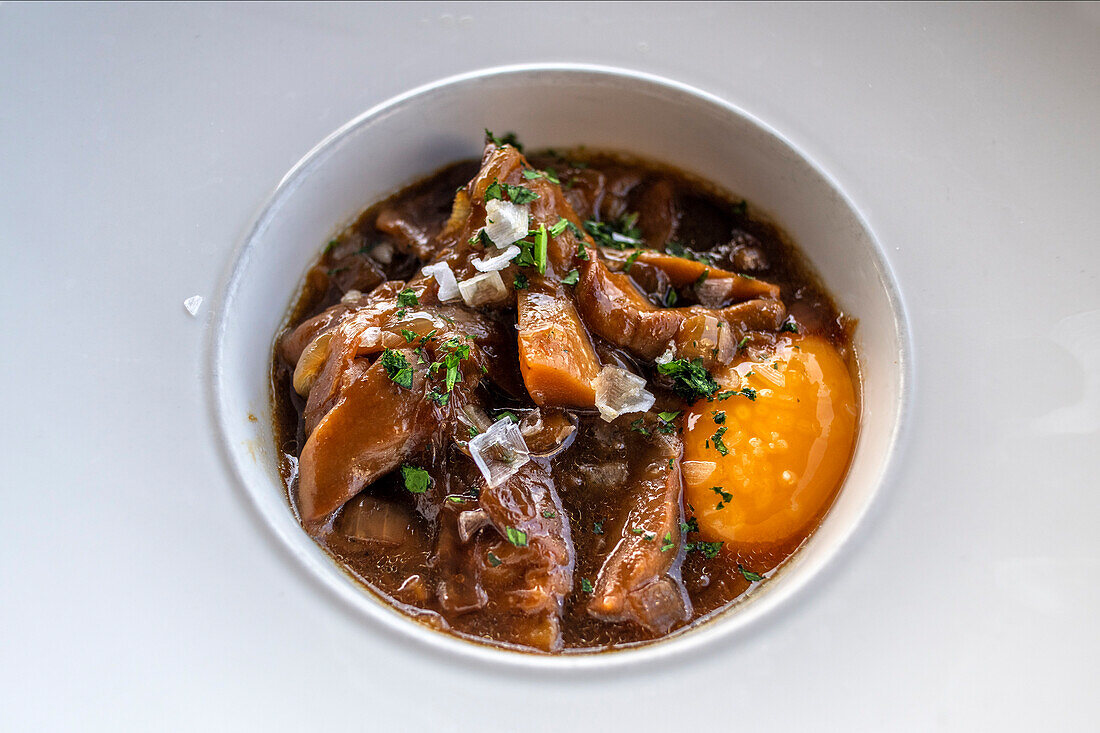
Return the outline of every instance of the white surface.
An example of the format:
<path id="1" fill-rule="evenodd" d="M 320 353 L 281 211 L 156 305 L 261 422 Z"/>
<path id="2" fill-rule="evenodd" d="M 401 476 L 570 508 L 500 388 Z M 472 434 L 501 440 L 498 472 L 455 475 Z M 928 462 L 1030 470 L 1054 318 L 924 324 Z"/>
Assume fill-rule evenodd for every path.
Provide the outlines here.
<path id="1" fill-rule="evenodd" d="M 761 632 L 760 623 L 773 619 L 778 605 L 796 602 L 798 592 L 852 542 L 853 533 L 872 508 L 902 423 L 901 407 L 912 400 L 909 344 L 895 286 L 889 281 L 882 253 L 859 215 L 822 173 L 775 133 L 725 101 L 668 80 L 604 67 L 541 64 L 504 67 L 458 76 L 412 90 L 372 108 L 327 137 L 285 176 L 233 257 L 234 263 L 211 335 L 212 389 L 219 430 L 236 474 L 258 512 L 294 555 L 336 596 L 387 631 L 416 635 L 424 642 L 481 659 L 564 671 L 624 664 L 663 665 L 671 653 L 688 654 L 713 647 L 724 634 Z M 622 653 L 548 658 L 472 646 L 413 623 L 354 584 L 302 530 L 288 504 L 277 465 L 270 425 L 270 343 L 285 314 L 272 306 L 297 289 L 309 264 L 343 222 L 354 220 L 366 201 L 377 200 L 408 182 L 414 171 L 434 171 L 457 159 L 476 156 L 482 144 L 479 132 L 487 126 L 521 131 L 531 149 L 589 144 L 597 148 L 616 146 L 656 160 L 672 161 L 767 212 L 783 212 L 783 226 L 838 295 L 840 307 L 860 320 L 855 342 L 862 378 L 861 430 L 842 492 L 813 536 L 782 569 L 723 616 L 664 643 Z"/>
<path id="2" fill-rule="evenodd" d="M 1100 282 L 1097 121 L 1100 117 L 1100 22 L 1090 6 L 905 6 L 495 7 L 33 6 L 0 4 L 0 238 L 6 259 L 2 287 L 5 478 L 0 528 L 0 727 L 12 730 L 207 730 L 404 727 L 639 730 L 704 729 L 1088 730 L 1100 714 L 1094 682 L 1100 669 L 1100 456 Z M 534 59 L 585 61 L 650 70 L 719 94 L 759 116 L 817 159 L 863 207 L 903 288 L 914 333 L 918 393 L 902 469 L 857 548 L 768 630 L 663 668 L 563 677 L 463 668 L 396 637 L 386 639 L 320 592 L 265 533 L 218 455 L 201 378 L 210 309 L 191 317 L 179 305 L 189 295 L 215 296 L 231 250 L 276 182 L 301 155 L 342 122 L 396 92 L 458 71 Z M 514 39 L 493 36 L 501 26 L 530 30 Z"/>

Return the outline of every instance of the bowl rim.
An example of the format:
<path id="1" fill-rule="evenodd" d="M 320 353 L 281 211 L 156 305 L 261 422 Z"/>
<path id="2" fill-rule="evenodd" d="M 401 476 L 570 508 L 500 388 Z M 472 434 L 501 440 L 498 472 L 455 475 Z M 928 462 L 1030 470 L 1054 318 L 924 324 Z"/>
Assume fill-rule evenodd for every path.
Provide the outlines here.
<path id="1" fill-rule="evenodd" d="M 729 642 L 778 619 L 797 607 L 792 600 L 820 587 L 827 572 L 836 569 L 867 532 L 870 517 L 882 504 L 886 488 L 896 483 L 910 425 L 915 377 L 912 337 L 904 297 L 882 246 L 863 212 L 840 185 L 813 157 L 769 124 L 730 101 L 692 85 L 647 72 L 607 65 L 567 62 L 536 62 L 487 67 L 437 79 L 391 97 L 360 113 L 323 138 L 295 163 L 266 197 L 229 257 L 212 304 L 215 318 L 206 343 L 206 392 L 216 448 L 265 535 L 293 558 L 297 569 L 326 589 L 361 619 L 365 617 L 456 661 L 472 660 L 500 668 L 523 668 L 545 672 L 588 672 L 684 658 L 718 641 Z M 753 601 L 722 610 L 703 622 L 664 639 L 610 651 L 569 653 L 549 655 L 481 643 L 432 629 L 381 600 L 348 575 L 334 560 L 328 558 L 334 572 L 324 573 L 295 545 L 302 540 L 283 533 L 253 488 L 231 447 L 231 421 L 240 416 L 229 414 L 224 381 L 224 338 L 251 247 L 275 214 L 279 203 L 296 188 L 305 175 L 345 138 L 372 119 L 395 111 L 412 100 L 449 87 L 492 78 L 547 73 L 621 80 L 691 97 L 741 118 L 781 143 L 819 176 L 851 212 L 870 240 L 873 264 L 884 287 L 898 340 L 897 369 L 898 383 L 897 408 L 873 490 L 840 539 L 817 552 L 814 568 L 790 578 L 774 593 L 767 585 L 741 599 Z M 315 542 L 298 527 L 298 533 L 316 547 Z"/>

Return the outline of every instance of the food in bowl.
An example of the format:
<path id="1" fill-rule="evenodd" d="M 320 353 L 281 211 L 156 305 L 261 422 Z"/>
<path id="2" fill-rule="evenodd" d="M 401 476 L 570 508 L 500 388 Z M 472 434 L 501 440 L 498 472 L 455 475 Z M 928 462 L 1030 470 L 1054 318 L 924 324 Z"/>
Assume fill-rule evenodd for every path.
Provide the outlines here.
<path id="1" fill-rule="evenodd" d="M 850 459 L 858 426 L 858 383 L 850 337 L 851 325 L 783 234 L 741 202 L 672 168 L 614 154 L 580 150 L 525 155 L 514 136 L 489 136 L 481 160 L 457 163 L 369 208 L 327 246 L 309 273 L 275 345 L 272 366 L 275 418 L 288 494 L 303 528 L 347 571 L 396 608 L 438 629 L 472 640 L 539 652 L 607 650 L 657 640 L 707 620 L 760 584 L 812 534 L 836 496 Z"/>

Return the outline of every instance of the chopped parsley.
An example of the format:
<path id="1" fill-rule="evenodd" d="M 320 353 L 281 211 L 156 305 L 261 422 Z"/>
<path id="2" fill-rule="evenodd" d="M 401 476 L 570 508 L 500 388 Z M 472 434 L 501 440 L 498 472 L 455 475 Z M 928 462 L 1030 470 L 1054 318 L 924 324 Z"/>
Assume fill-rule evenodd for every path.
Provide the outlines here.
<path id="1" fill-rule="evenodd" d="M 569 285 L 576 285 L 579 279 L 579 273 L 577 269 L 572 269 L 562 278 L 561 283 Z"/>
<path id="2" fill-rule="evenodd" d="M 728 447 L 724 444 L 723 437 L 724 433 L 727 431 L 727 427 L 720 427 L 711 438 L 714 447 L 721 455 L 726 456 L 729 451 Z"/>
<path id="3" fill-rule="evenodd" d="M 763 580 L 763 576 L 759 574 L 746 569 L 740 564 L 738 564 L 737 569 L 745 579 L 751 582 L 758 582 Z"/>
<path id="4" fill-rule="evenodd" d="M 604 534 L 603 527 L 603 522 L 593 522 L 593 527 L 592 532 L 595 534 Z"/>
<path id="5" fill-rule="evenodd" d="M 584 593 L 591 594 L 594 592 L 594 588 L 591 582 L 586 578 L 581 578 L 581 588 Z"/>
<path id="6" fill-rule="evenodd" d="M 779 330 L 779 332 L 789 332 L 797 334 L 799 333 L 799 329 L 797 323 L 792 320 L 786 320 L 782 325 Z"/>
<path id="7" fill-rule="evenodd" d="M 710 489 L 722 498 L 716 506 L 716 509 L 721 509 L 734 498 L 733 495 L 725 491 L 723 487 L 715 486 Z"/>
<path id="8" fill-rule="evenodd" d="M 411 343 L 419 338 L 419 334 L 413 331 L 406 329 L 401 329 L 401 333 L 405 339 L 407 343 Z"/>
<path id="9" fill-rule="evenodd" d="M 678 295 L 676 289 L 670 286 L 666 292 L 662 300 L 662 304 L 666 307 L 674 307 L 678 299 Z"/>
<path id="10" fill-rule="evenodd" d="M 736 351 L 739 352 L 744 349 L 750 338 L 747 334 L 741 338 L 736 347 Z"/>
<path id="11" fill-rule="evenodd" d="M 555 184 L 560 184 L 560 181 L 552 170 L 542 171 L 526 169 L 521 173 L 525 179 L 530 180 L 544 179 Z"/>
<path id="12" fill-rule="evenodd" d="M 645 436 L 649 436 L 651 434 L 649 430 L 644 427 L 644 423 L 643 418 L 638 418 L 630 424 L 630 429 L 641 434 Z"/>
<path id="13" fill-rule="evenodd" d="M 561 235 L 569 225 L 570 223 L 566 218 L 559 218 L 559 221 L 550 227 L 548 231 L 552 236 L 557 237 Z"/>
<path id="14" fill-rule="evenodd" d="M 484 247 L 495 246 L 484 228 L 480 228 L 478 232 L 469 239 L 468 243 L 473 246 L 477 246 L 480 245 Z"/>
<path id="15" fill-rule="evenodd" d="M 484 199 L 486 203 L 492 200 L 504 200 L 504 195 L 502 187 L 498 180 L 494 180 L 486 189 L 484 195 Z"/>
<path id="16" fill-rule="evenodd" d="M 706 281 L 709 276 L 710 269 L 704 269 L 695 281 L 694 284 L 696 286 L 702 285 Z"/>
<path id="17" fill-rule="evenodd" d="M 511 544 L 518 547 L 523 547 L 528 545 L 528 536 L 526 532 L 510 527 L 506 527 L 506 537 Z"/>
<path id="18" fill-rule="evenodd" d="M 518 205 L 526 204 L 538 199 L 539 195 L 535 192 L 521 185 L 500 184 L 512 202 Z"/>
<path id="19" fill-rule="evenodd" d="M 664 434 L 671 434 L 676 429 L 672 422 L 676 417 L 680 415 L 680 411 L 676 411 L 674 412 L 662 412 L 658 413 L 658 418 L 661 424 L 658 428 L 658 431 Z"/>
<path id="20" fill-rule="evenodd" d="M 672 539 L 671 532 L 666 532 L 665 536 L 664 536 L 662 545 L 660 549 L 662 553 L 667 551 L 675 547 L 675 544 Z"/>
<path id="21" fill-rule="evenodd" d="M 481 432 L 474 426 L 470 425 L 467 426 L 470 438 L 475 437 Z"/>
<path id="22" fill-rule="evenodd" d="M 491 551 L 487 553 L 487 559 L 491 567 L 496 567 L 500 566 L 503 562 Z"/>
<path id="23" fill-rule="evenodd" d="M 542 517 L 547 518 L 556 518 L 557 516 L 556 512 L 549 510 L 545 510 L 541 512 Z"/>
<path id="24" fill-rule="evenodd" d="M 527 276 L 522 273 L 516 273 L 513 279 L 513 285 L 514 289 L 519 290 L 528 289 L 530 284 Z"/>
<path id="25" fill-rule="evenodd" d="M 508 410 L 505 410 L 498 412 L 496 418 L 498 420 L 502 418 L 508 418 L 512 422 L 518 424 L 520 421 L 518 417 L 512 412 Z"/>
<path id="26" fill-rule="evenodd" d="M 703 367 L 701 358 L 696 358 L 693 362 L 685 359 L 676 359 L 664 364 L 658 364 L 657 369 L 660 374 L 672 377 L 674 384 L 674 391 L 682 397 L 689 400 L 712 395 L 718 390 L 718 386 L 707 370 Z"/>
<path id="27" fill-rule="evenodd" d="M 520 152 L 523 152 L 523 146 L 519 142 L 515 132 L 508 132 L 502 136 L 498 137 L 493 134 L 490 130 L 485 129 L 486 139 L 500 149 L 506 145 L 510 145 L 515 148 Z"/>
<path id="28" fill-rule="evenodd" d="M 682 522 L 680 525 L 681 532 L 684 534 L 691 533 L 697 533 L 699 530 L 696 518 L 692 517 L 686 522 Z"/>
<path id="29" fill-rule="evenodd" d="M 603 222 L 592 219 L 584 221 L 584 228 L 593 238 L 598 245 L 620 250 L 642 246 L 641 233 L 636 224 L 638 217 L 638 213 L 629 213 L 623 215 L 613 222 Z"/>
<path id="30" fill-rule="evenodd" d="M 427 397 L 438 405 L 441 406 L 445 406 L 449 402 L 450 394 L 441 394 L 434 390 L 428 391 Z"/>
<path id="31" fill-rule="evenodd" d="M 635 262 L 641 254 L 642 250 L 636 250 L 628 257 L 624 263 L 622 271 L 628 273 Z"/>
<path id="32" fill-rule="evenodd" d="M 708 559 L 714 559 L 718 554 L 724 542 L 711 542 L 697 541 L 699 542 L 689 543 L 685 546 L 688 552 L 698 552 L 702 554 Z"/>
<path id="33" fill-rule="evenodd" d="M 401 471 L 405 487 L 410 493 L 417 494 L 421 494 L 426 492 L 432 483 L 432 479 L 426 470 L 416 466 L 406 464 L 401 466 Z"/>
<path id="34" fill-rule="evenodd" d="M 398 304 L 403 307 L 408 307 L 418 305 L 418 297 L 413 289 L 407 287 L 398 294 L 397 299 Z"/>
<path id="35" fill-rule="evenodd" d="M 731 397 L 739 396 L 744 396 L 755 402 L 757 395 L 757 391 L 753 388 L 747 387 L 740 390 L 727 390 L 719 392 L 708 399 L 708 401 L 715 401 L 713 400 L 723 401 Z"/>
<path id="36" fill-rule="evenodd" d="M 389 349 L 385 349 L 379 359 L 389 378 L 395 383 L 407 389 L 412 389 L 413 371 L 406 358 L 402 353 Z"/>
<path id="37" fill-rule="evenodd" d="M 547 230 L 545 224 L 540 224 L 536 234 L 533 253 L 534 263 L 540 274 L 545 274 L 547 265 Z"/>
<path id="38" fill-rule="evenodd" d="M 726 415 L 724 411 L 712 411 L 713 420 L 716 424 L 720 425 L 724 423 L 726 419 Z"/>

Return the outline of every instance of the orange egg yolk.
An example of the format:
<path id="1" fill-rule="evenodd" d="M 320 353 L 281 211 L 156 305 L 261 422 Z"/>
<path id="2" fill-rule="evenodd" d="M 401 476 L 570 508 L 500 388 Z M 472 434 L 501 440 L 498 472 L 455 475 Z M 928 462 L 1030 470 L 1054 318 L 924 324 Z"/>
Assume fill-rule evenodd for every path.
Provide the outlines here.
<path id="1" fill-rule="evenodd" d="M 723 398 L 697 401 L 686 414 L 684 437 L 685 498 L 705 539 L 724 541 L 729 549 L 739 553 L 761 553 L 798 543 L 813 529 L 830 505 L 846 472 L 856 434 L 857 406 L 852 377 L 839 353 L 823 338 L 794 336 L 780 341 L 773 356 L 763 361 L 740 361 L 714 377 L 726 394 Z"/>

